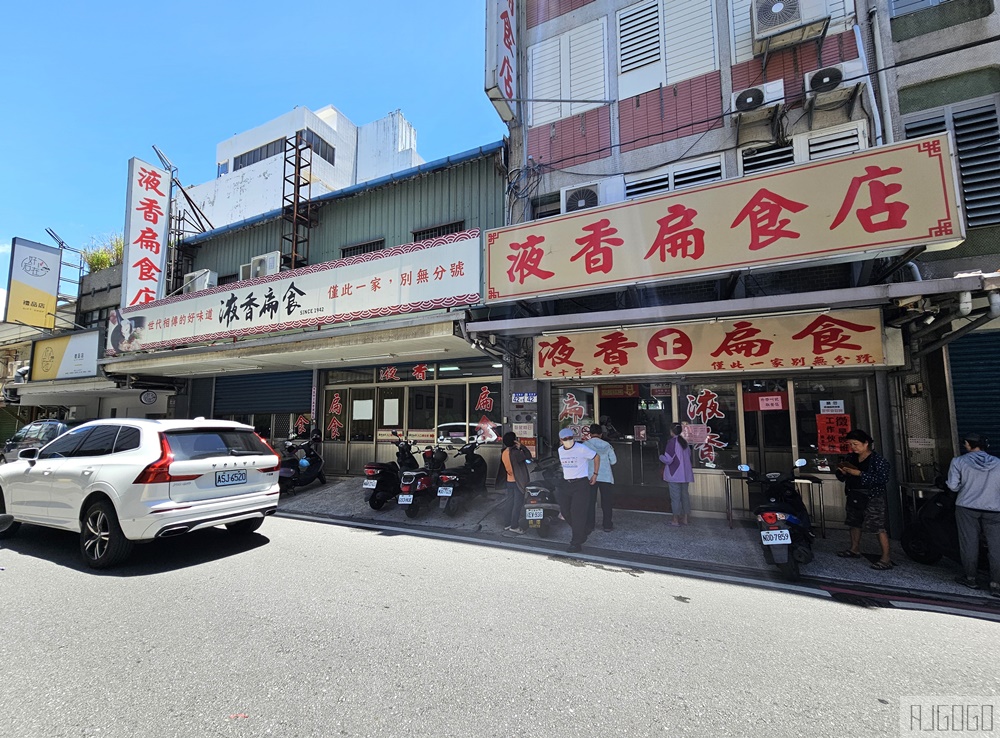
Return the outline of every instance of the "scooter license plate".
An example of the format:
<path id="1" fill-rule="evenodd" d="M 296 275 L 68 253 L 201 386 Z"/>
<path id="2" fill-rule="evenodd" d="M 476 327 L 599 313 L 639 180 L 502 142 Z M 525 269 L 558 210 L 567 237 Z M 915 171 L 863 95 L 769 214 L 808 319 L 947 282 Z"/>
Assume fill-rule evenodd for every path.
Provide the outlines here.
<path id="1" fill-rule="evenodd" d="M 544 517 L 544 509 L 538 508 L 540 509 L 526 509 L 525 512 L 526 519 L 530 521 L 533 520 L 542 520 Z"/>
<path id="2" fill-rule="evenodd" d="M 363 482 L 363 488 L 368 489 L 373 489 L 377 487 L 377 480 L 373 479 L 365 479 Z"/>
<path id="3" fill-rule="evenodd" d="M 763 545 L 787 545 L 791 544 L 791 538 L 790 531 L 786 529 L 778 530 L 765 530 L 761 531 L 761 536 Z"/>
<path id="4" fill-rule="evenodd" d="M 398 504 L 405 505 L 413 503 L 413 494 L 400 494 L 398 497 Z"/>
<path id="5" fill-rule="evenodd" d="M 453 492 L 453 488 L 449 486 L 447 487 L 439 487 L 437 493 L 438 497 L 448 497 L 452 496 Z"/>

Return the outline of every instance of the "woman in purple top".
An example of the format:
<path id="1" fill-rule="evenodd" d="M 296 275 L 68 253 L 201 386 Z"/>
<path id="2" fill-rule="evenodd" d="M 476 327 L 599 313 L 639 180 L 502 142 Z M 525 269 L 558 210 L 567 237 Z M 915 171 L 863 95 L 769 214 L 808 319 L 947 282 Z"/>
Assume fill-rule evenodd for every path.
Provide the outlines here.
<path id="1" fill-rule="evenodd" d="M 666 444 L 664 452 L 659 458 L 664 464 L 663 480 L 668 483 L 673 519 L 671 526 L 688 525 L 690 508 L 689 484 L 694 481 L 690 446 L 682 436 L 683 426 L 676 422 L 670 426 L 671 437 Z"/>

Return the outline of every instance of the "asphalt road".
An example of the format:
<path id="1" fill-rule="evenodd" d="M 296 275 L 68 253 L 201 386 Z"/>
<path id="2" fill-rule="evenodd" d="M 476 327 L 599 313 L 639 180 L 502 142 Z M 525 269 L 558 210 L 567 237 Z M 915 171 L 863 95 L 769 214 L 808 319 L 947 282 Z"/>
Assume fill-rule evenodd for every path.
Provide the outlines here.
<path id="1" fill-rule="evenodd" d="M 140 547 L 127 565 L 111 574 L 90 573 L 79 561 L 75 536 L 26 526 L 0 552 L 0 736 L 82 736 L 282 736 L 898 736 L 901 695 L 993 696 L 1000 690 L 1000 624 L 949 615 L 855 606 L 803 595 L 625 568 L 547 554 L 273 518 L 256 534 L 240 539 L 218 529 Z"/>

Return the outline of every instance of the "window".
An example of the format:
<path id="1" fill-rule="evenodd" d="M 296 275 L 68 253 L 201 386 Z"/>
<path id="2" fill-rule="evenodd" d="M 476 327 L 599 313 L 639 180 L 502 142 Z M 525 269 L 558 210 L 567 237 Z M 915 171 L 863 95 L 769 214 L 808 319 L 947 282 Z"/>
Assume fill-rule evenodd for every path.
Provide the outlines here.
<path id="1" fill-rule="evenodd" d="M 83 457 L 104 456 L 112 453 L 120 427 L 116 425 L 95 426 L 72 455 L 76 457 Z"/>
<path id="2" fill-rule="evenodd" d="M 227 160 L 226 162 L 218 163 L 217 168 L 217 177 L 221 177 L 229 173 L 229 163 Z"/>
<path id="3" fill-rule="evenodd" d="M 1000 121 L 998 117 L 1000 95 L 913 114 L 903 119 L 907 139 L 951 130 L 954 137 L 963 199 L 968 227 L 977 227 L 1000 224 Z"/>
<path id="4" fill-rule="evenodd" d="M 81 325 L 85 328 L 94 328 L 106 326 L 109 316 L 109 308 L 105 308 L 99 310 L 89 311 L 81 315 Z"/>
<path id="5" fill-rule="evenodd" d="M 619 54 L 618 77 L 618 99 L 623 100 L 664 85 L 699 76 L 718 69 L 718 57 L 712 0 L 693 0 L 665 3 L 655 0 L 633 5 L 619 12 L 617 17 Z"/>
<path id="6" fill-rule="evenodd" d="M 285 146 L 285 138 L 276 140 L 250 151 L 235 157 L 233 161 L 233 170 L 234 172 L 263 160 L 276 156 L 283 153 Z"/>
<path id="7" fill-rule="evenodd" d="M 724 179 L 723 161 L 721 155 L 706 159 L 679 162 L 640 174 L 626 175 L 626 184 L 625 193 L 627 198 L 631 198 L 692 187 Z"/>
<path id="8" fill-rule="evenodd" d="M 745 176 L 769 169 L 855 153 L 868 147 L 868 132 L 866 122 L 861 121 L 842 126 L 838 126 L 793 136 L 789 143 L 751 146 L 743 147 L 740 151 L 741 176 Z"/>
<path id="9" fill-rule="evenodd" d="M 449 234 L 460 232 L 464 230 L 464 220 L 451 223 L 422 230 L 413 231 L 413 241 L 418 242 L 438 237 Z"/>
<path id="10" fill-rule="evenodd" d="M 298 131 L 297 135 L 301 136 L 303 140 L 309 144 L 313 152 L 332 165 L 335 165 L 335 151 L 334 147 L 309 128 Z"/>
<path id="11" fill-rule="evenodd" d="M 39 459 L 60 458 L 64 458 L 69 457 L 91 429 L 90 427 L 84 427 L 71 430 L 47 446 L 43 448 L 38 457 Z"/>
<path id="12" fill-rule="evenodd" d="M 530 103 L 529 124 L 533 126 L 554 121 L 600 107 L 607 96 L 605 52 L 605 20 L 602 18 L 531 47 L 528 51 L 529 81 L 529 99 L 551 101 Z"/>
<path id="13" fill-rule="evenodd" d="M 114 453 L 119 453 L 139 448 L 140 442 L 140 431 L 136 428 L 126 426 L 121 428 L 114 446 Z"/>
<path id="14" fill-rule="evenodd" d="M 176 461 L 183 461 L 207 458 L 218 456 L 271 455 L 271 451 L 267 447 L 253 432 L 225 429 L 215 430 L 208 429 L 204 430 L 178 431 L 167 432 L 165 436 Z"/>
<path id="15" fill-rule="evenodd" d="M 345 258 L 378 251 L 385 248 L 385 239 L 380 239 L 341 248 L 341 257 Z"/>
<path id="16" fill-rule="evenodd" d="M 931 7 L 939 5 L 949 0 L 890 0 L 890 8 L 892 17 L 908 14 Z"/>

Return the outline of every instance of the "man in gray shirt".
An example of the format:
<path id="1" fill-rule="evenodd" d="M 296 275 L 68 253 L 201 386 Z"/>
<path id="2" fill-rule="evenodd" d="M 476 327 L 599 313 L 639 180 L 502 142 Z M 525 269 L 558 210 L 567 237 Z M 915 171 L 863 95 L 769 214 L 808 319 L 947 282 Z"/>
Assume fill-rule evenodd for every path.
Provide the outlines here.
<path id="1" fill-rule="evenodd" d="M 963 438 L 963 447 L 966 453 L 952 460 L 946 485 L 958 494 L 956 501 L 956 521 L 958 529 L 960 551 L 964 573 L 957 581 L 970 588 L 978 588 L 976 579 L 980 545 L 980 531 L 985 536 L 989 552 L 991 580 L 990 589 L 992 596 L 1000 598 L 1000 460 L 986 452 L 988 441 L 978 433 L 968 433 Z"/>

